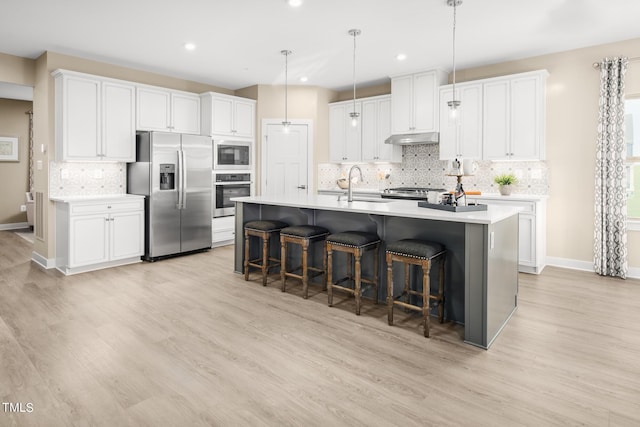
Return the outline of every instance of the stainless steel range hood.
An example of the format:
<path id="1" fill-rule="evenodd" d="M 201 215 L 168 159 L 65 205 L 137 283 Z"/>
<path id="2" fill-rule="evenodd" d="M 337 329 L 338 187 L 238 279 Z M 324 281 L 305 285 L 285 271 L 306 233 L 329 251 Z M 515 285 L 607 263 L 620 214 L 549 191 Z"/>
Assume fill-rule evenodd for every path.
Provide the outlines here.
<path id="1" fill-rule="evenodd" d="M 427 132 L 425 133 L 407 134 L 403 134 L 393 135 L 386 139 L 385 142 L 387 144 L 400 145 L 408 145 L 431 144 L 435 144 L 439 142 L 439 132 Z"/>

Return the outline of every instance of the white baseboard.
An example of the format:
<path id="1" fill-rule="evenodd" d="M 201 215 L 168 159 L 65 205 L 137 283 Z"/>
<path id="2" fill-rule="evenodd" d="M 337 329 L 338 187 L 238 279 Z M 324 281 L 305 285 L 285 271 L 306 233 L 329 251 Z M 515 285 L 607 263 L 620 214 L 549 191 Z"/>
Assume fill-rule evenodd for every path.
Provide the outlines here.
<path id="1" fill-rule="evenodd" d="M 21 223 L 0 224 L 0 230 L 13 230 L 29 228 L 29 224 L 27 222 L 23 222 Z"/>
<path id="2" fill-rule="evenodd" d="M 586 271 L 595 272 L 593 262 L 581 261 L 577 260 L 554 257 L 547 257 L 546 260 L 547 265 L 552 266 L 570 269 Z M 640 268 L 634 267 L 628 267 L 627 277 L 629 278 L 640 279 Z"/>
<path id="3" fill-rule="evenodd" d="M 32 254 L 32 261 L 44 268 L 47 269 L 55 268 L 56 264 L 55 259 L 48 259 L 37 253 L 37 252 L 33 251 Z"/>

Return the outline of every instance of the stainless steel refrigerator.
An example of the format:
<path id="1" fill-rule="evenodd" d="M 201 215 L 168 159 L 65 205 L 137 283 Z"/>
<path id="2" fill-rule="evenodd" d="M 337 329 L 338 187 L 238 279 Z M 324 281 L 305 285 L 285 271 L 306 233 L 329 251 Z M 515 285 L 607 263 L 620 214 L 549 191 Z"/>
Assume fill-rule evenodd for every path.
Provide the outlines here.
<path id="1" fill-rule="evenodd" d="M 145 252 L 144 259 L 149 260 L 206 249 L 212 246 L 212 139 L 206 136 L 159 132 L 138 132 L 136 138 L 136 162 L 127 164 L 127 193 L 145 196 Z"/>

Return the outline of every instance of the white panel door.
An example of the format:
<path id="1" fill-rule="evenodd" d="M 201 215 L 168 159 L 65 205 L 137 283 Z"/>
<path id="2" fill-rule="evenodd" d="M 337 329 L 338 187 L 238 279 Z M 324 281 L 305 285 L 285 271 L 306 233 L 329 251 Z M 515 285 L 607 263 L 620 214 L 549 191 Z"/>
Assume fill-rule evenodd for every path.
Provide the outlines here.
<path id="1" fill-rule="evenodd" d="M 225 97 L 213 97 L 212 102 L 212 134 L 225 135 L 232 135 L 233 125 L 233 100 Z"/>
<path id="2" fill-rule="evenodd" d="M 460 155 L 465 158 L 482 159 L 482 108 L 483 104 L 482 85 L 476 84 L 477 85 L 461 86 L 460 91 L 461 106 L 460 117 L 461 123 L 458 144 Z"/>
<path id="3" fill-rule="evenodd" d="M 295 197 L 306 194 L 308 190 L 308 153 L 309 131 L 307 124 L 291 124 L 288 134 L 284 132 L 283 126 L 279 124 L 268 124 L 267 128 L 266 141 L 266 162 L 265 181 L 263 185 L 263 195 L 270 196 L 285 196 Z"/>
<path id="4" fill-rule="evenodd" d="M 509 105 L 510 93 L 510 85 L 508 80 L 484 84 L 483 107 L 483 160 L 491 160 L 508 159 L 510 150 L 510 109 Z"/>
<path id="5" fill-rule="evenodd" d="M 333 105 L 329 106 L 329 158 L 332 163 L 340 163 L 346 160 L 346 156 L 344 151 L 346 134 L 346 120 L 343 118 L 347 115 L 345 103 L 338 105 Z"/>
<path id="6" fill-rule="evenodd" d="M 529 77 L 514 79 L 511 83 L 511 157 L 519 159 L 536 159 L 540 158 L 539 148 L 540 146 L 540 118 L 538 100 L 538 86 L 539 78 L 537 75 Z"/>
<path id="7" fill-rule="evenodd" d="M 110 260 L 115 260 L 140 256 L 144 253 L 144 215 L 143 211 L 135 211 L 137 212 L 119 213 L 110 215 Z"/>
<path id="8" fill-rule="evenodd" d="M 236 136 L 241 137 L 254 138 L 255 116 L 255 110 L 253 102 L 239 100 L 235 100 L 234 107 L 234 130 Z"/>
<path id="9" fill-rule="evenodd" d="M 65 77 L 64 84 L 63 105 L 63 130 L 65 151 L 64 160 L 98 160 L 100 152 L 100 95 L 100 81 L 78 77 Z"/>
<path id="10" fill-rule="evenodd" d="M 438 113 L 435 100 L 438 98 L 436 76 L 435 72 L 432 71 L 428 72 L 415 74 L 413 78 L 413 100 L 414 132 L 433 132 L 438 130 Z"/>
<path id="11" fill-rule="evenodd" d="M 413 114 L 413 94 L 413 76 L 406 76 L 393 78 L 391 84 L 392 113 L 391 120 L 393 134 L 409 133 L 413 132 L 414 128 L 412 116 Z"/>

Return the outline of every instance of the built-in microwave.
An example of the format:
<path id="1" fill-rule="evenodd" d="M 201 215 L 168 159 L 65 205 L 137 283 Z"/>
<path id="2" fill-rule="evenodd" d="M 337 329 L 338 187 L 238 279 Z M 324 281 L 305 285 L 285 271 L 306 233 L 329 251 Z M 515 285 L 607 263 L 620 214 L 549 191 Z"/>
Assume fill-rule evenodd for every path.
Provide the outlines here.
<path id="1" fill-rule="evenodd" d="M 213 138 L 213 170 L 248 170 L 252 169 L 252 142 L 217 139 Z"/>

